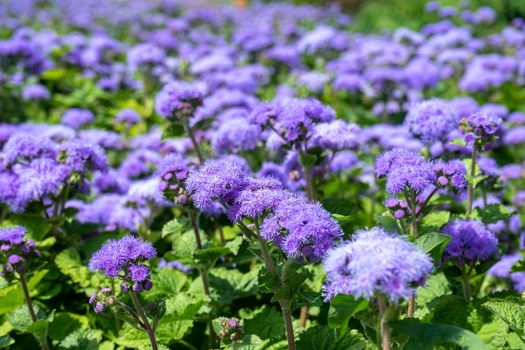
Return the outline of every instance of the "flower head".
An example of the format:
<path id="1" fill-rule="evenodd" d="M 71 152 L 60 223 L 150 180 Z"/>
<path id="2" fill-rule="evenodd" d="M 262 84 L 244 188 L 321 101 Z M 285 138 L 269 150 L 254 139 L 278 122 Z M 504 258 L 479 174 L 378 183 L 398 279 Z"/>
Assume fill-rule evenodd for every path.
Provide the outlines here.
<path id="1" fill-rule="evenodd" d="M 77 129 L 87 124 L 92 123 L 94 119 L 94 115 L 91 111 L 77 108 L 70 108 L 62 116 L 61 120 L 63 124 L 72 128 Z"/>
<path id="2" fill-rule="evenodd" d="M 155 99 L 155 111 L 161 116 L 170 119 L 180 120 L 184 118 L 188 118 L 192 116 L 198 106 L 202 105 L 203 96 L 199 89 L 194 85 L 190 83 L 179 81 L 172 82 L 164 86 L 157 95 Z"/>
<path id="3" fill-rule="evenodd" d="M 470 219 L 472 220 L 457 220 L 450 223 L 443 228 L 443 233 L 450 235 L 452 239 L 447 246 L 444 253 L 444 260 L 455 259 L 460 266 L 466 263 L 474 263 L 477 261 L 485 261 L 497 252 L 498 241 L 494 234 L 488 230 L 482 222 Z"/>
<path id="4" fill-rule="evenodd" d="M 369 299 L 379 294 L 386 295 L 390 301 L 396 302 L 402 299 L 407 299 L 414 291 L 415 286 L 423 284 L 426 276 L 431 272 L 433 265 L 429 256 L 421 251 L 414 245 L 397 236 L 391 235 L 380 228 L 376 227 L 368 231 L 359 231 L 354 235 L 352 240 L 332 249 L 324 260 L 324 265 L 327 276 L 324 288 L 326 300 L 330 300 L 339 293 L 353 295 L 357 298 L 362 297 Z"/>
<path id="5" fill-rule="evenodd" d="M 405 121 L 406 124 L 411 132 L 416 136 L 421 138 L 424 142 L 429 143 L 445 139 L 450 132 L 456 128 L 458 120 L 458 117 L 450 107 L 442 101 L 436 99 L 432 99 L 413 105 L 410 109 Z"/>

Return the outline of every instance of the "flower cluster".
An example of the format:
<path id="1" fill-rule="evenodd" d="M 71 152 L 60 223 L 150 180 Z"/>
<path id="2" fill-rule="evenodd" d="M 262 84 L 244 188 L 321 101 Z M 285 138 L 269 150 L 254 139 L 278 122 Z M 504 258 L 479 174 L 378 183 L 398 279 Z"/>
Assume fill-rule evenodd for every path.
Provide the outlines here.
<path id="1" fill-rule="evenodd" d="M 168 119 L 172 119 L 180 121 L 191 117 L 197 108 L 202 104 L 203 96 L 199 89 L 191 83 L 177 81 L 169 83 L 162 88 L 155 98 L 155 109 L 158 114 Z"/>
<path id="2" fill-rule="evenodd" d="M 464 140 L 470 145 L 477 147 L 483 151 L 489 150 L 493 147 L 493 143 L 502 124 L 502 118 L 493 114 L 486 114 L 481 112 L 472 114 L 466 118 L 462 119 L 460 125 L 460 130 L 464 136 Z"/>
<path id="3" fill-rule="evenodd" d="M 405 123 L 408 127 L 411 133 L 420 138 L 427 143 L 444 140 L 449 133 L 456 128 L 458 122 L 458 118 L 453 109 L 444 102 L 436 99 L 431 99 L 413 105 L 410 109 L 405 120 Z"/>
<path id="4" fill-rule="evenodd" d="M 93 306 L 94 311 L 97 313 L 103 313 L 108 307 L 111 308 L 115 304 L 116 300 L 115 296 L 113 294 L 113 290 L 110 288 L 102 288 L 97 292 L 92 294 L 89 299 L 88 303 Z"/>
<path id="5" fill-rule="evenodd" d="M 413 244 L 408 242 L 401 238 L 388 233 L 380 228 L 376 227 L 368 231 L 359 231 L 355 233 L 351 241 L 346 242 L 331 250 L 324 260 L 324 267 L 327 274 L 327 279 L 324 286 L 325 300 L 331 300 L 336 294 L 350 294 L 357 298 L 362 297 L 369 299 L 379 295 L 385 295 L 390 301 L 397 302 L 401 299 L 406 299 L 414 293 L 414 288 L 424 283 L 426 276 L 434 269 L 430 257 L 421 251 Z"/>
<path id="6" fill-rule="evenodd" d="M 89 266 L 92 271 L 101 270 L 107 277 L 114 278 L 118 278 L 122 280 L 121 289 L 124 292 L 131 290 L 137 293 L 152 289 L 152 283 L 150 279 L 150 271 L 148 266 L 144 265 L 144 262 L 151 259 L 156 256 L 156 251 L 152 244 L 130 235 L 128 235 L 118 240 L 111 240 L 102 246 L 101 249 L 94 253 L 90 261 Z"/>
<path id="7" fill-rule="evenodd" d="M 0 275 L 8 280 L 13 280 L 15 272 L 19 274 L 26 272 L 29 263 L 36 258 L 39 258 L 41 255 L 34 242 L 30 239 L 24 239 L 26 229 L 20 226 L 13 227 L 0 228 L 0 262 L 4 265 Z"/>
<path id="8" fill-rule="evenodd" d="M 309 202 L 303 195 L 295 195 L 283 189 L 280 181 L 272 178 L 266 178 L 254 179 L 250 177 L 248 171 L 236 162 L 228 159 L 207 161 L 200 169 L 191 172 L 186 182 L 186 188 L 191 195 L 194 203 L 197 208 L 205 212 L 211 212 L 215 208 L 214 204 L 219 204 L 227 208 L 228 216 L 235 223 L 243 218 L 254 219 L 262 219 L 261 230 L 261 236 L 283 250 L 287 256 L 296 259 L 320 260 L 336 241 L 342 237 L 342 231 L 338 224 L 322 206 L 318 203 Z"/>
<path id="9" fill-rule="evenodd" d="M 240 339 L 244 333 L 244 328 L 239 319 L 234 318 L 222 319 L 220 325 L 222 329 L 218 334 L 218 337 L 222 340 L 226 339 L 232 341 L 236 341 Z"/>
<path id="10" fill-rule="evenodd" d="M 188 203 L 189 199 L 184 186 L 184 183 L 188 176 L 190 169 L 187 161 L 181 155 L 170 155 L 162 160 L 158 167 L 157 174 L 160 178 L 159 189 L 167 200 L 172 201 L 183 206 Z"/>
<path id="11" fill-rule="evenodd" d="M 482 221 L 472 220 L 457 220 L 450 223 L 443 228 L 443 233 L 450 235 L 452 239 L 447 246 L 444 252 L 444 260 L 449 260 L 454 259 L 459 266 L 468 265 L 472 264 L 478 261 L 484 261 L 493 256 L 497 251 L 498 245 L 498 241 L 494 234 L 486 228 Z"/>

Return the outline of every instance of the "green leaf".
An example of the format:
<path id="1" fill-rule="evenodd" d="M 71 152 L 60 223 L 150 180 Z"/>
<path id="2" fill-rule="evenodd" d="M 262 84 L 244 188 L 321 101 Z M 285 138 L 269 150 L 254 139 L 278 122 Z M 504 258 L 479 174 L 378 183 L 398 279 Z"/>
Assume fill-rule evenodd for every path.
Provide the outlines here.
<path id="1" fill-rule="evenodd" d="M 185 132 L 184 126 L 180 123 L 171 123 L 168 127 L 163 130 L 162 135 L 162 139 L 165 140 L 163 139 L 175 138 L 183 136 Z"/>
<path id="2" fill-rule="evenodd" d="M 189 285 L 189 280 L 187 276 L 183 273 L 175 269 L 169 268 L 158 268 L 153 271 L 151 279 L 155 287 L 150 292 L 146 294 L 148 300 L 156 299 L 162 297 L 170 297 L 174 296 L 180 292 Z"/>
<path id="3" fill-rule="evenodd" d="M 162 229 L 161 237 L 164 238 L 172 236 L 181 236 L 185 229 L 185 225 L 179 220 L 175 218 L 165 224 Z"/>
<path id="4" fill-rule="evenodd" d="M 340 337 L 336 337 L 336 331 L 325 326 L 317 326 L 309 328 L 300 334 L 297 343 L 296 342 L 297 349 L 306 350 L 358 350 L 367 348 L 367 344 L 363 336 L 355 330 L 349 332 Z"/>
<path id="5" fill-rule="evenodd" d="M 94 287 L 101 287 L 102 285 L 103 278 L 100 276 L 91 272 L 87 266 L 82 265 L 78 252 L 72 249 L 66 249 L 58 254 L 55 259 L 55 263 L 60 271 L 71 279 L 75 283 L 79 285 L 83 288 Z"/>
<path id="6" fill-rule="evenodd" d="M 49 322 L 43 310 L 41 309 L 35 304 L 33 307 L 37 318 L 37 321 L 33 323 L 28 309 L 26 305 L 20 307 L 9 313 L 7 317 L 8 321 L 14 329 L 21 332 L 25 332 L 37 335 L 42 335 L 46 333 Z"/>
<path id="7" fill-rule="evenodd" d="M 475 207 L 475 217 L 479 218 L 482 222 L 486 224 L 495 223 L 501 220 L 507 221 L 511 215 L 511 211 L 503 205 L 499 204 L 488 204 L 483 208 Z"/>
<path id="8" fill-rule="evenodd" d="M 350 295 L 344 294 L 338 294 L 331 300 L 328 316 L 328 326 L 331 328 L 341 328 L 344 332 L 348 330 L 348 323 L 350 319 L 357 313 L 364 310 L 368 307 L 368 302 L 364 299 L 361 298 L 357 299 Z"/>
<path id="9" fill-rule="evenodd" d="M 311 272 L 306 268 L 302 265 L 296 264 L 290 261 L 285 263 L 283 267 L 282 278 L 282 285 L 278 286 L 272 299 L 273 301 L 282 300 L 293 300 L 294 297 L 297 291 L 304 282 L 311 276 Z"/>
<path id="10" fill-rule="evenodd" d="M 24 296 L 21 285 L 19 284 L 14 284 L 0 289 L 0 314 L 4 314 L 13 310 L 25 303 Z M 34 290 L 39 284 L 44 277 L 48 272 L 48 270 L 40 270 L 30 277 L 28 281 L 28 288 L 31 294 L 33 295 Z"/>
<path id="11" fill-rule="evenodd" d="M 439 233 L 433 232 L 422 235 L 418 238 L 415 243 L 422 251 L 431 255 L 434 262 L 439 262 L 444 251 L 451 238 L 450 236 Z"/>
<path id="12" fill-rule="evenodd" d="M 102 336 L 101 332 L 92 330 L 77 329 L 66 337 L 59 345 L 58 349 L 63 350 L 99 350 L 99 344 L 102 340 Z"/>
<path id="13" fill-rule="evenodd" d="M 487 345 L 489 349 L 503 349 L 507 341 L 507 337 L 509 329 L 508 325 L 501 319 L 498 318 L 493 321 L 485 324 L 481 326 L 481 329 L 477 333 L 481 340 Z"/>
<path id="14" fill-rule="evenodd" d="M 333 215 L 332 213 L 332 218 L 336 220 L 340 223 L 343 224 L 352 220 L 352 217 L 349 215 L 343 215 L 334 213 Z"/>
<path id="15" fill-rule="evenodd" d="M 125 323 L 121 329 L 118 337 L 114 340 L 116 344 L 125 347 L 135 349 L 140 349 L 147 348 L 150 344 L 148 336 L 144 331 L 141 331 L 133 327 L 129 324 Z"/>
<path id="16" fill-rule="evenodd" d="M 61 68 L 52 68 L 54 69 L 49 69 L 43 72 L 42 71 L 41 77 L 43 80 L 56 81 L 60 80 L 64 78 L 66 74 L 65 70 Z"/>
<path id="17" fill-rule="evenodd" d="M 267 349 L 268 341 L 266 340 L 262 340 L 255 335 L 250 334 L 245 336 L 240 340 L 224 348 L 230 350 L 260 350 Z"/>
<path id="18" fill-rule="evenodd" d="M 450 218 L 450 212 L 446 211 L 439 211 L 435 212 L 432 212 L 424 216 L 422 220 L 420 229 L 421 233 L 439 232 L 443 226 L 449 222 Z"/>
<path id="19" fill-rule="evenodd" d="M 15 343 L 14 342 L 14 341 L 10 336 L 6 335 L 4 336 L 0 336 L 0 348 L 4 348 L 9 346 Z"/>
<path id="20" fill-rule="evenodd" d="M 466 146 L 468 145 L 466 141 L 465 142 L 464 138 L 458 138 L 456 139 L 451 141 L 448 143 L 460 146 Z"/>
<path id="21" fill-rule="evenodd" d="M 469 331 L 453 325 L 434 323 L 423 323 L 415 319 L 404 319 L 404 320 L 393 322 L 390 324 L 393 331 L 408 338 L 405 349 L 408 350 L 417 350 L 434 349 L 441 344 L 453 344 L 457 345 L 463 349 L 480 350 L 488 349 L 484 342 L 475 334 Z"/>
<path id="22" fill-rule="evenodd" d="M 241 236 L 237 236 L 232 240 L 228 241 L 224 246 L 226 248 L 230 251 L 231 254 L 236 255 L 237 255 L 238 252 L 243 242 L 243 238 Z"/>
<path id="23" fill-rule="evenodd" d="M 520 335 L 525 335 L 525 310 L 523 305 L 520 299 L 514 297 L 510 297 L 505 299 L 492 299 L 482 304 L 482 306 L 486 308 L 495 314 L 509 325 L 511 329 L 512 329 Z"/>
<path id="24" fill-rule="evenodd" d="M 215 268 L 210 270 L 209 280 L 211 289 L 212 299 L 216 302 L 223 305 L 227 305 L 231 303 L 236 299 L 252 296 L 255 296 L 258 290 L 257 279 L 258 269 L 253 269 L 246 273 L 243 273 L 238 270 L 232 270 L 220 267 L 222 268 Z"/>
<path id="25" fill-rule="evenodd" d="M 228 318 L 224 317 L 219 317 L 212 320 L 212 326 L 214 331 L 216 335 L 218 335 L 222 332 L 223 328 L 222 323 L 224 320 L 228 320 Z"/>
<path id="26" fill-rule="evenodd" d="M 51 322 L 49 329 L 49 336 L 52 340 L 61 341 L 76 330 L 83 328 L 83 329 L 87 329 L 89 325 L 89 319 L 85 316 L 72 313 L 68 312 L 61 312 L 55 314 L 53 322 Z"/>
<path id="27" fill-rule="evenodd" d="M 310 154 L 301 154 L 299 158 L 301 163 L 304 167 L 308 168 L 312 166 L 316 163 L 318 157 L 316 156 L 318 155 Z"/>
<path id="28" fill-rule="evenodd" d="M 269 339 L 272 343 L 286 338 L 283 318 L 281 312 L 274 308 L 267 305 L 264 306 L 256 310 L 249 315 L 250 318 L 244 318 L 244 329 L 246 334 L 252 334 L 257 336 L 262 339 Z"/>
<path id="29" fill-rule="evenodd" d="M 225 247 L 209 247 L 211 248 L 206 248 L 198 250 L 193 254 L 194 258 L 199 265 L 205 266 L 210 269 L 216 262 L 219 258 L 226 255 L 230 253 L 229 249 Z"/>

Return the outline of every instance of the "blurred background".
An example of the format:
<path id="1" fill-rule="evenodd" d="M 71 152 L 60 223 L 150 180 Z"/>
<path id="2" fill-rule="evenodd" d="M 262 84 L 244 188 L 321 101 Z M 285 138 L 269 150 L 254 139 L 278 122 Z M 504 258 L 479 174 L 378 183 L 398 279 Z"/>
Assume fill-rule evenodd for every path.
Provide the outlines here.
<path id="1" fill-rule="evenodd" d="M 425 12 L 424 7 L 430 1 L 426 0 L 333 0 L 329 1 L 325 0 L 293 0 L 292 2 L 298 4 L 303 4 L 324 5 L 336 3 L 341 5 L 345 12 L 355 16 L 355 21 L 352 28 L 359 31 L 368 32 L 387 30 L 391 30 L 401 27 L 405 27 L 413 29 L 418 29 L 425 23 L 431 22 L 436 17 Z M 498 17 L 498 24 L 502 26 L 510 22 L 513 18 L 520 17 L 525 18 L 525 0 L 442 0 L 437 2 L 444 6 L 452 6 L 458 8 L 465 6 L 472 8 L 478 8 L 482 6 L 489 6 L 496 10 Z M 266 2 L 283 2 L 281 1 L 263 1 Z M 247 2 L 240 0 L 239 3 Z"/>

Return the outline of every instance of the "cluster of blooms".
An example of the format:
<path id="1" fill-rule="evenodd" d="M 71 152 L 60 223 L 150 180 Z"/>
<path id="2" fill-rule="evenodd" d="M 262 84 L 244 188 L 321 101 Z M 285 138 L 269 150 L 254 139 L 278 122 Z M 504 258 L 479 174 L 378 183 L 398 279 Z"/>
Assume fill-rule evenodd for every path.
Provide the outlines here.
<path id="1" fill-rule="evenodd" d="M 400 193 L 412 193 L 419 195 L 425 192 L 436 188 L 446 190 L 454 194 L 460 194 L 466 189 L 467 183 L 465 178 L 467 172 L 463 163 L 458 160 L 452 160 L 445 162 L 440 160 L 436 161 L 427 161 L 418 153 L 401 148 L 398 148 L 385 152 L 376 159 L 376 176 L 381 177 L 386 176 L 386 188 L 388 193 L 394 196 Z M 397 210 L 398 203 L 388 203 L 388 207 L 395 207 Z"/>
<path id="2" fill-rule="evenodd" d="M 446 247 L 444 253 L 443 259 L 446 261 L 453 259 L 459 266 L 470 265 L 480 261 L 484 261 L 491 257 L 497 252 L 498 246 L 498 241 L 494 234 L 486 228 L 482 221 L 472 220 L 458 220 L 451 222 L 443 228 L 443 233 L 449 235 L 453 238 Z"/>
<path id="3" fill-rule="evenodd" d="M 113 294 L 113 290 L 110 288 L 103 288 L 97 292 L 92 294 L 89 299 L 88 303 L 93 306 L 94 311 L 97 313 L 103 313 L 108 306 L 110 307 L 115 304 L 116 300 Z"/>
<path id="4" fill-rule="evenodd" d="M 330 251 L 324 261 L 324 266 L 327 273 L 327 279 L 324 286 L 325 299 L 330 300 L 337 294 L 350 294 L 357 298 L 362 297 L 369 299 L 379 295 L 385 295 L 391 302 L 397 302 L 401 299 L 408 299 L 414 292 L 416 286 L 424 284 L 426 276 L 433 270 L 433 264 L 430 257 L 421 251 L 413 244 L 406 241 L 400 237 L 387 233 L 382 228 L 375 227 L 368 231 L 359 231 L 354 234 L 351 241 L 345 242 Z"/>
<path id="5" fill-rule="evenodd" d="M 24 239 L 26 229 L 20 226 L 10 227 L 0 228 L 0 262 L 4 265 L 0 275 L 9 281 L 13 279 L 15 273 L 21 274 L 25 272 L 29 263 L 36 258 L 39 258 L 41 255 L 32 239 Z"/>
<path id="6" fill-rule="evenodd" d="M 156 172 L 160 179 L 159 188 L 166 199 L 177 204 L 184 205 L 188 203 L 189 199 L 185 189 L 184 183 L 189 173 L 190 169 L 188 163 L 188 161 L 181 156 L 176 154 L 168 156 L 161 161 Z"/>
<path id="7" fill-rule="evenodd" d="M 193 115 L 195 111 L 202 103 L 203 97 L 201 92 L 197 87 L 190 83 L 175 81 L 164 86 L 157 95 L 155 101 L 155 109 L 158 114 L 168 119 L 181 120 L 187 119 Z"/>
<path id="8" fill-rule="evenodd" d="M 310 202 L 302 195 L 296 195 L 282 189 L 280 182 L 272 178 L 263 178 L 253 179 L 242 165 L 231 159 L 209 160 L 200 168 L 190 173 L 186 183 L 186 188 L 191 195 L 195 206 L 202 211 L 208 213 L 214 213 L 219 205 L 225 206 L 229 217 L 234 222 L 239 221 L 244 217 L 253 219 L 262 217 L 261 233 L 263 237 L 282 249 L 290 257 L 300 259 L 320 260 L 333 245 L 342 235 L 342 231 L 337 223 L 319 203 Z"/>
<path id="9" fill-rule="evenodd" d="M 222 340 L 227 339 L 231 341 L 236 341 L 240 339 L 244 333 L 244 328 L 239 319 L 233 318 L 223 319 L 220 324 L 222 328 L 220 332 L 218 333 L 218 337 Z"/>
<path id="10" fill-rule="evenodd" d="M 89 264 L 90 269 L 94 271 L 101 271 L 108 277 L 113 279 L 118 278 L 122 281 L 120 287 L 123 292 L 127 292 L 131 289 L 134 293 L 139 293 L 145 290 L 149 290 L 153 287 L 150 277 L 150 268 L 143 263 L 156 256 L 156 251 L 152 244 L 141 240 L 131 235 L 128 235 L 118 240 L 111 240 L 103 245 L 100 250 L 94 253 Z"/>
<path id="11" fill-rule="evenodd" d="M 479 148 L 484 151 L 490 150 L 493 146 L 492 142 L 494 141 L 497 133 L 503 120 L 497 115 L 481 113 L 474 113 L 461 121 L 461 131 L 464 135 L 464 140 L 469 144 Z"/>
<path id="12" fill-rule="evenodd" d="M 522 255 L 518 253 L 513 254 L 502 257 L 500 261 L 493 265 L 487 272 L 488 275 L 499 278 L 508 279 L 514 284 L 514 288 L 517 292 L 522 293 L 525 289 L 525 272 L 510 272 L 514 264 L 523 259 Z"/>

